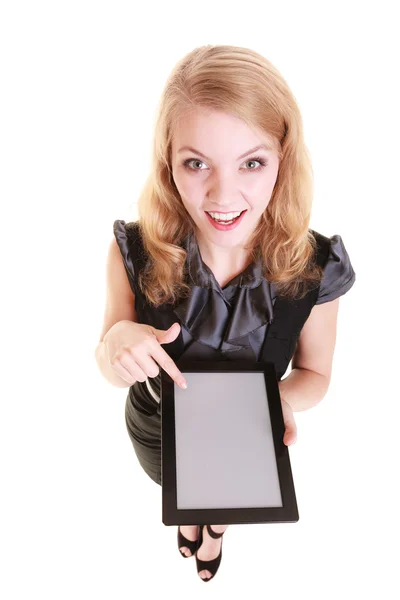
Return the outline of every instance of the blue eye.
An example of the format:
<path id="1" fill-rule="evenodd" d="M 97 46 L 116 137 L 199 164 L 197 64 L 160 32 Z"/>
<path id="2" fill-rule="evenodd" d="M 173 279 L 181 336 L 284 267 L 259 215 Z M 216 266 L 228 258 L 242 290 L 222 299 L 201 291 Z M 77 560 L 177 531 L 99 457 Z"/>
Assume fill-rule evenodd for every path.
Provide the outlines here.
<path id="1" fill-rule="evenodd" d="M 261 157 L 255 157 L 247 160 L 246 163 L 253 162 L 259 162 L 260 166 L 256 168 L 247 168 L 244 170 L 253 171 L 259 171 L 264 168 L 267 164 L 267 161 Z M 204 162 L 199 159 L 193 158 L 189 158 L 184 161 L 183 164 L 184 167 L 191 171 L 201 171 L 205 169 L 193 169 L 190 165 L 191 162 L 195 162 L 205 164 Z"/>

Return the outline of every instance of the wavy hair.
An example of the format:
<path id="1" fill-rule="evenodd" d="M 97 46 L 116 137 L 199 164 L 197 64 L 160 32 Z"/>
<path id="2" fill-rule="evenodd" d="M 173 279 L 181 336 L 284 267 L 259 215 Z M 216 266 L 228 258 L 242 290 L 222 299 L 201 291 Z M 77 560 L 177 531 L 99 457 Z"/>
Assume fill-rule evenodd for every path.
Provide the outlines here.
<path id="1" fill-rule="evenodd" d="M 304 141 L 302 119 L 297 103 L 286 82 L 275 67 L 264 57 L 250 49 L 227 45 L 206 45 L 194 49 L 178 62 L 168 78 L 159 103 L 155 126 L 150 173 L 141 191 L 138 201 L 139 226 L 148 260 L 138 279 L 139 287 L 151 304 L 173 303 L 190 293 L 191 289 L 185 282 L 186 251 L 180 245 L 186 236 L 195 231 L 195 224 L 183 204 L 172 176 L 171 159 L 171 146 L 175 125 L 185 112 L 202 107 L 228 112 L 238 117 L 251 127 L 258 127 L 275 141 L 280 162 L 276 183 L 269 202 L 247 245 L 253 259 L 262 258 L 263 274 L 270 281 L 275 283 L 278 294 L 292 299 L 303 298 L 310 288 L 317 287 L 321 282 L 323 271 L 315 262 L 316 240 L 309 226 L 313 193 L 313 172 L 310 157 Z"/>

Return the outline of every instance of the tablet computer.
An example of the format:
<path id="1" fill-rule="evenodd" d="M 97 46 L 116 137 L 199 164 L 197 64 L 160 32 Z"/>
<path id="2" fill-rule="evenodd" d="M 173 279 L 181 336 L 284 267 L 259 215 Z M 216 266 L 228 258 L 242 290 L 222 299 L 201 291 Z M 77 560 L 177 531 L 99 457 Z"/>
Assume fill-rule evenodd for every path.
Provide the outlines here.
<path id="1" fill-rule="evenodd" d="M 277 522 L 296 522 L 299 518 L 288 448 L 283 441 L 285 427 L 275 365 L 269 362 L 227 361 L 196 361 L 183 358 L 175 362 L 188 383 L 187 389 L 180 388 L 165 371 L 161 368 L 161 453 L 162 521 L 165 525 L 226 524 Z"/>

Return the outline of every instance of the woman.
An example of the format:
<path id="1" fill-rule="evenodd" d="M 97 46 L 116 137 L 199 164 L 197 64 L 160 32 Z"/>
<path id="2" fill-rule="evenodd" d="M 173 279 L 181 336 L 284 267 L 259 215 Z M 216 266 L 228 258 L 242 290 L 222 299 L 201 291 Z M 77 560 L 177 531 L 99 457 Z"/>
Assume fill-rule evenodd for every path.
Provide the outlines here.
<path id="1" fill-rule="evenodd" d="M 297 104 L 284 79 L 268 60 L 251 50 L 236 46 L 206 46 L 194 49 L 176 65 L 167 82 L 161 100 L 155 130 L 151 172 L 138 201 L 138 222 L 115 221 L 110 249 L 108 306 L 100 342 L 114 348 L 123 347 L 121 331 L 139 333 L 138 324 L 150 331 L 174 361 L 182 355 L 199 360 L 270 360 L 275 362 L 286 430 L 284 444 L 295 443 L 297 432 L 293 412 L 310 408 L 323 398 L 329 387 L 335 343 L 339 297 L 349 290 L 356 278 L 341 237 L 335 234 L 329 238 L 309 228 L 313 192 L 312 167 L 303 136 L 302 120 Z M 145 351 L 141 356 L 128 353 L 110 363 L 124 385 L 130 385 L 126 406 L 126 425 L 140 464 L 153 480 L 161 485 L 160 367 Z M 199 576 L 206 582 L 215 575 L 221 560 L 222 535 L 228 526 L 214 525 L 200 528 L 195 525 L 178 527 L 178 545 L 184 557 L 195 554 Z M 121 329 L 122 320 L 127 328 L 133 321 L 137 329 Z M 282 380 L 291 359 L 292 371 Z"/>

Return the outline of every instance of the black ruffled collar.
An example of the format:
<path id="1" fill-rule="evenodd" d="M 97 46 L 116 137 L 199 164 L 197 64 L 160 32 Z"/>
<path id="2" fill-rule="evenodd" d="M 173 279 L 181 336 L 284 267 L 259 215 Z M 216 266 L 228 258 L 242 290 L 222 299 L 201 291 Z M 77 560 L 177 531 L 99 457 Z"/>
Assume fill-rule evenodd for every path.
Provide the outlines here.
<path id="1" fill-rule="evenodd" d="M 181 300 L 173 310 L 192 337 L 202 343 L 219 350 L 235 350 L 249 345 L 248 334 L 254 332 L 273 320 L 273 305 L 276 294 L 274 285 L 263 277 L 261 262 L 253 261 L 244 271 L 236 276 L 222 289 L 211 270 L 202 259 L 195 234 L 191 233 L 184 241 L 182 245 L 187 252 L 187 272 L 186 283 L 192 287 L 192 294 L 188 297 Z"/>

